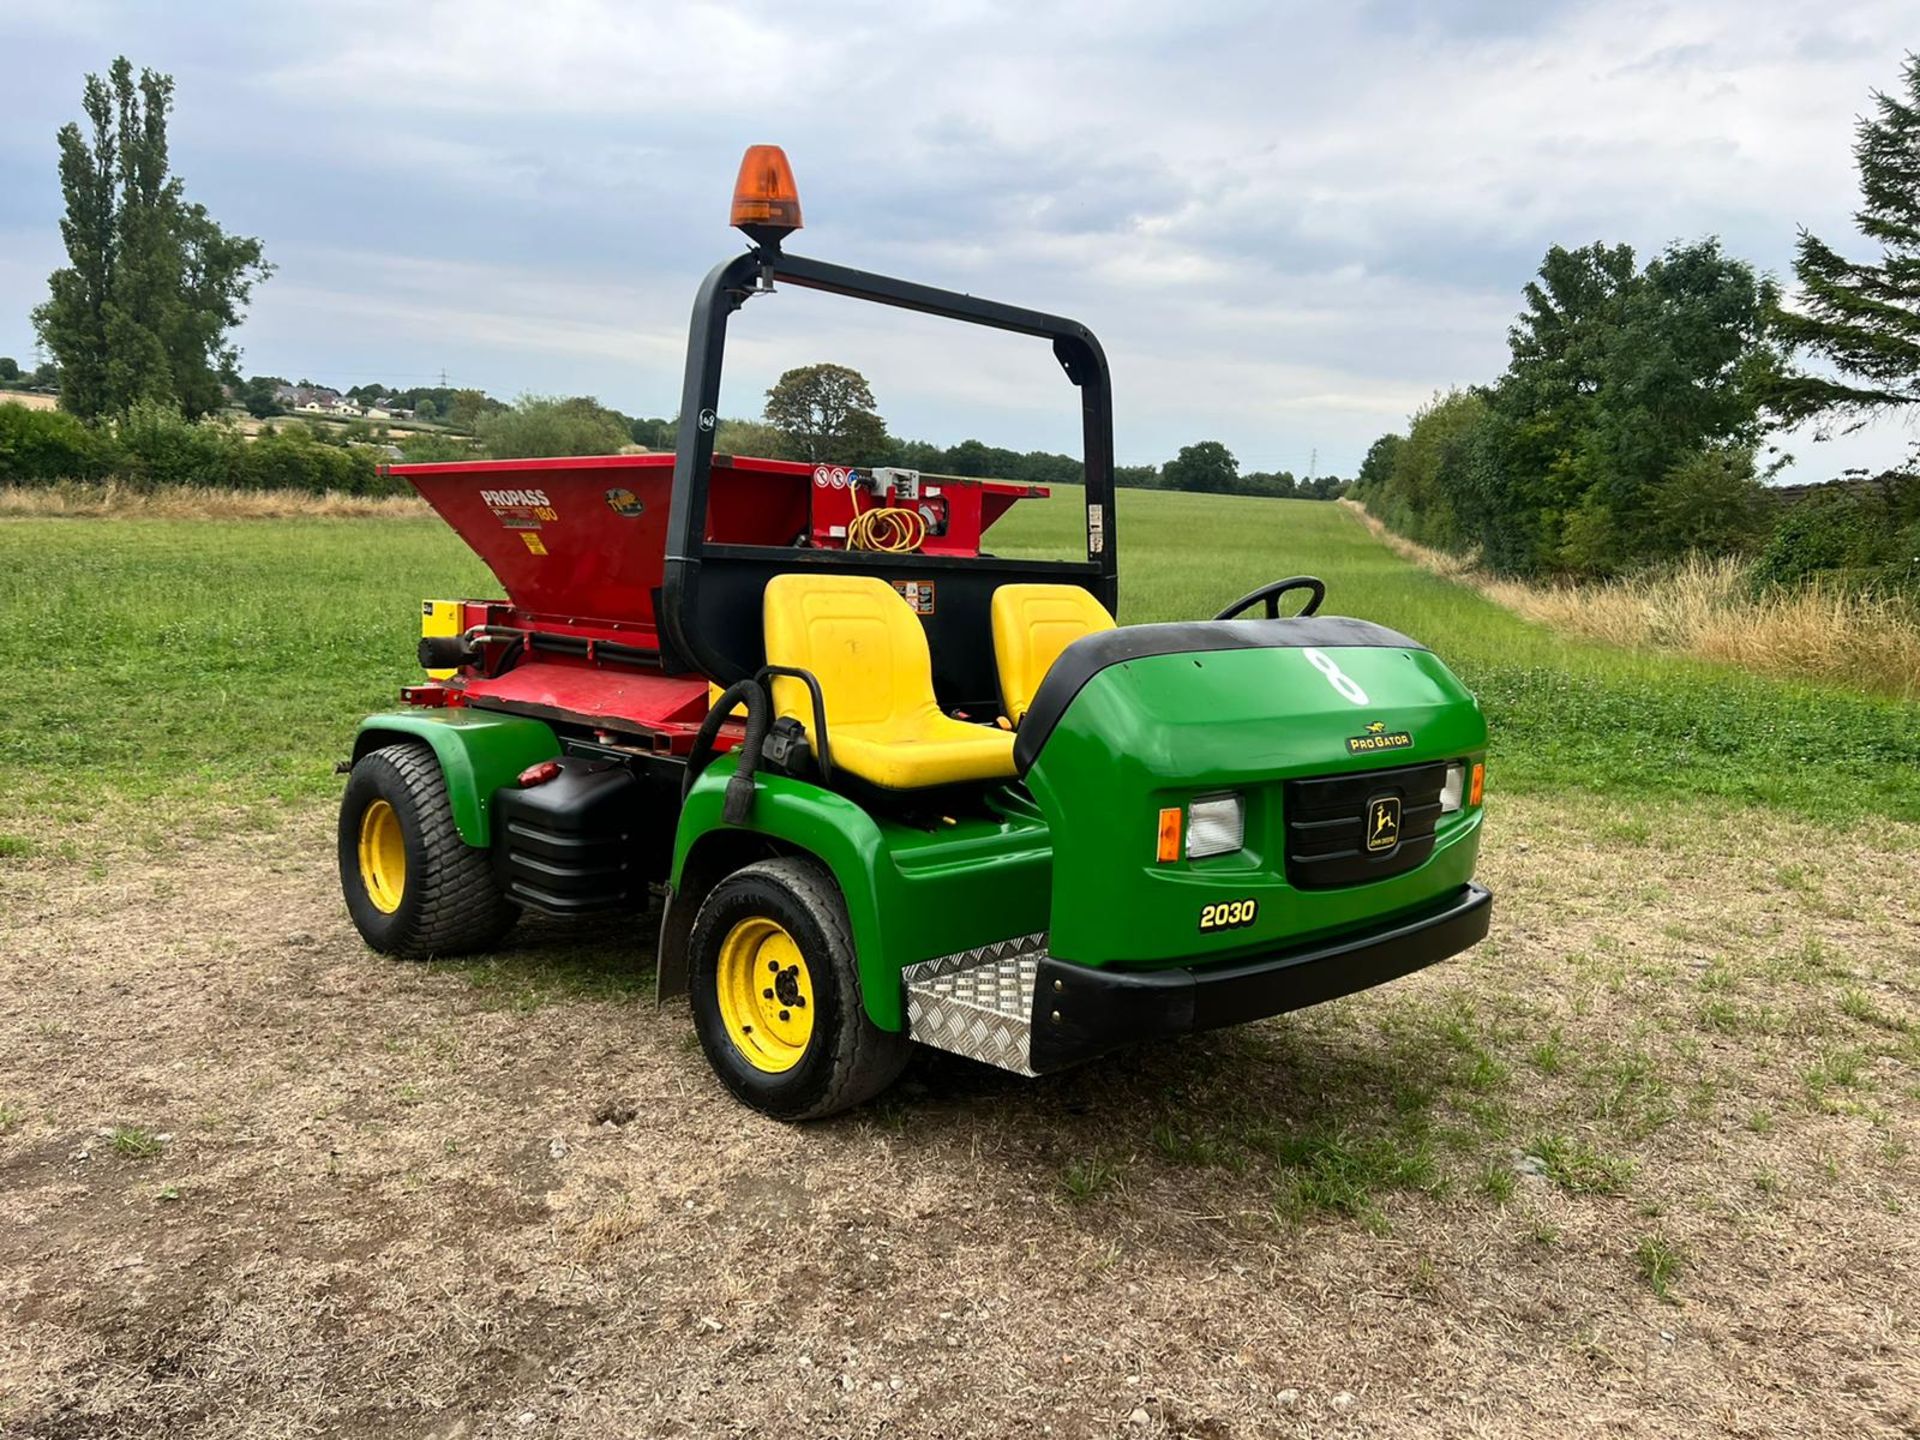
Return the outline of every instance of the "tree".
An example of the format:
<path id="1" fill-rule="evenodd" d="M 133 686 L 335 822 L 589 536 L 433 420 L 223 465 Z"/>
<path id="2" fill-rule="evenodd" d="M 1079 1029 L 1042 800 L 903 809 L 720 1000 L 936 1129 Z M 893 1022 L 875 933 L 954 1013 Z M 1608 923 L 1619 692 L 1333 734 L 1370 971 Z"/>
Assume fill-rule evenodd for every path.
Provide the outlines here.
<path id="1" fill-rule="evenodd" d="M 1005 473 L 1007 466 L 1013 459 L 1013 452 L 989 446 L 985 442 L 970 438 L 950 448 L 946 453 L 944 464 L 945 473 L 971 478 L 1008 478 Z"/>
<path id="2" fill-rule="evenodd" d="M 626 420 L 591 397 L 558 398 L 524 395 L 514 405 L 480 416 L 475 434 L 481 447 L 491 458 L 517 458 L 618 453 L 629 441 Z"/>
<path id="3" fill-rule="evenodd" d="M 1479 549 L 1486 564 L 1503 572 L 1604 574 L 1679 553 L 1702 534 L 1699 525 L 1676 527 L 1662 517 L 1681 501 L 1669 487 L 1708 482 L 1721 487 L 1739 468 L 1685 463 L 1715 450 L 1745 450 L 1761 437 L 1763 404 L 1779 382 L 1778 288 L 1711 240 L 1671 244 L 1641 270 L 1629 246 L 1551 247 L 1526 295 L 1526 308 L 1509 332 L 1511 362 L 1498 383 L 1478 396 L 1476 413 L 1461 411 L 1427 437 L 1418 427 L 1394 463 L 1384 520 L 1433 545 Z M 1729 511 L 1722 546 L 1738 545 L 1747 528 L 1743 512 Z"/>
<path id="4" fill-rule="evenodd" d="M 17 360 L 11 357 L 0 357 L 0 383 L 16 383 L 21 377 L 21 370 Z"/>
<path id="5" fill-rule="evenodd" d="M 1485 422 L 1488 401 L 1483 391 L 1455 391 L 1436 396 L 1412 416 L 1408 435 L 1391 450 L 1391 470 L 1378 493 L 1368 492 L 1367 503 L 1384 523 L 1422 543 L 1450 549 L 1461 542 L 1461 529 L 1456 510 L 1473 438 Z"/>
<path id="6" fill-rule="evenodd" d="M 1649 489 L 1648 503 L 1654 519 L 1670 537 L 1670 547 L 1676 551 L 1721 549 L 1755 544 L 1767 530 L 1770 504 L 1763 487 L 1758 483 L 1752 447 L 1729 445 L 1700 450 L 1680 462 Z"/>
<path id="7" fill-rule="evenodd" d="M 629 432 L 633 443 L 654 450 L 670 450 L 675 448 L 677 441 L 677 420 L 664 418 L 636 418 L 630 423 Z"/>
<path id="8" fill-rule="evenodd" d="M 1181 448 L 1176 458 L 1167 462 L 1162 469 L 1164 485 L 1170 489 L 1201 492 L 1230 493 L 1239 489 L 1239 463 L 1225 445 L 1217 441 L 1204 441 Z"/>
<path id="9" fill-rule="evenodd" d="M 458 429 L 473 431 L 483 416 L 505 408 L 478 389 L 465 388 L 453 391 L 445 406 L 444 414 L 448 423 Z"/>
<path id="10" fill-rule="evenodd" d="M 277 388 L 283 383 L 275 377 L 255 376 L 245 381 L 238 389 L 237 396 L 239 402 L 252 417 L 264 419 L 282 414 L 284 410 L 276 397 Z"/>
<path id="11" fill-rule="evenodd" d="M 1278 472 L 1249 472 L 1240 476 L 1237 488 L 1241 493 L 1277 498 L 1290 498 L 1311 495 L 1306 481 L 1297 481 L 1291 471 L 1282 470 Z"/>
<path id="12" fill-rule="evenodd" d="M 1777 391 L 1776 406 L 1788 419 L 1835 412 L 1859 424 L 1876 415 L 1920 404 L 1920 56 L 1909 52 L 1902 67 L 1904 97 L 1873 92 L 1874 115 L 1857 121 L 1853 151 L 1864 202 L 1853 218 L 1863 235 L 1881 245 L 1879 264 L 1850 261 L 1802 227 L 1793 269 L 1800 288 L 1800 309 L 1778 315 L 1778 327 L 1788 343 L 1830 362 L 1843 378 L 1798 374 L 1785 378 Z"/>
<path id="13" fill-rule="evenodd" d="M 933 473 L 954 473 L 947 468 L 947 451 L 931 442 L 894 439 L 890 440 L 888 463 L 897 467 Z"/>
<path id="14" fill-rule="evenodd" d="M 721 417 L 715 433 L 715 451 L 723 454 L 763 458 L 781 458 L 786 448 L 786 438 L 772 426 L 759 421 L 732 419 Z"/>
<path id="15" fill-rule="evenodd" d="M 82 91 L 89 134 L 70 122 L 58 134 L 65 213 L 61 227 L 70 263 L 49 278 L 49 298 L 33 312 L 35 328 L 62 368 L 61 405 L 84 417 L 122 413 L 142 400 L 168 406 L 191 419 L 212 412 L 222 401 L 222 378 L 232 374 L 239 354 L 227 339 L 239 322 L 253 286 L 271 273 L 258 240 L 227 235 L 202 206 L 185 201 L 181 180 L 168 174 L 167 118 L 173 106 L 173 79 L 144 68 L 136 79 L 129 61 L 120 56 L 105 79 L 90 74 Z"/>
<path id="16" fill-rule="evenodd" d="M 856 369 L 824 362 L 786 371 L 768 392 L 763 418 L 780 432 L 790 458 L 816 462 L 833 461 L 845 464 L 870 464 L 885 457 L 888 442 L 884 421 L 875 409 L 875 399 L 867 381 Z"/>
<path id="17" fill-rule="evenodd" d="M 1406 442 L 1406 437 L 1390 431 L 1376 439 L 1368 449 L 1354 481 L 1354 488 L 1363 497 L 1371 495 L 1385 485 L 1393 472 L 1398 452 Z"/>

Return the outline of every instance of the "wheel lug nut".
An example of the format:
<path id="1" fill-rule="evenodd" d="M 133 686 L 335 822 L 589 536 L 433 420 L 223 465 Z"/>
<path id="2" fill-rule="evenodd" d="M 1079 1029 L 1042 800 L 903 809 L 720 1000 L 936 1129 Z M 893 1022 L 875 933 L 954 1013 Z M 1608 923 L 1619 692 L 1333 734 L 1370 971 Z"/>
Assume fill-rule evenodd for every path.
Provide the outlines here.
<path id="1" fill-rule="evenodd" d="M 784 1009 L 779 1012 L 779 1019 L 784 1022 L 790 1020 L 790 1012 Z"/>
<path id="2" fill-rule="evenodd" d="M 772 999 L 775 992 L 771 989 L 763 989 L 763 998 Z"/>
<path id="3" fill-rule="evenodd" d="M 780 972 L 777 962 L 769 961 L 768 966 L 769 972 L 776 975 Z"/>

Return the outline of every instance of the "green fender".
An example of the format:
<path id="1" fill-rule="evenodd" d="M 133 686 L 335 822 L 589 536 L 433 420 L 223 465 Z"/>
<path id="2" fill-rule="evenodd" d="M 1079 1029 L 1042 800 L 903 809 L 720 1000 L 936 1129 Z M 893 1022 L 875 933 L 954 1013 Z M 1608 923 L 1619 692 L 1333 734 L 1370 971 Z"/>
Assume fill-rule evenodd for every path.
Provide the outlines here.
<path id="1" fill-rule="evenodd" d="M 670 882 L 672 898 L 662 929 L 657 986 L 662 999 L 685 989 L 685 946 L 703 886 L 718 878 L 712 863 L 728 870 L 755 857 L 749 847 L 804 852 L 828 867 L 846 902 L 866 1012 L 881 1029 L 900 1030 L 905 1023 L 900 971 L 905 965 L 1047 928 L 1052 853 L 1047 828 L 1036 816 L 960 820 L 934 834 L 879 819 L 846 797 L 803 780 L 765 771 L 756 774 L 754 803 L 746 827 L 729 826 L 721 819 L 727 781 L 737 768 L 733 755 L 715 759 L 695 783 L 679 817 Z"/>
<path id="2" fill-rule="evenodd" d="M 466 844 L 484 848 L 490 843 L 491 800 L 495 792 L 512 781 L 528 766 L 560 755 L 562 747 L 550 726 L 534 719 L 460 707 L 381 713 L 364 719 L 354 740 L 353 759 L 357 762 L 364 754 L 401 739 L 419 739 L 433 748 L 445 778 L 456 829 Z"/>

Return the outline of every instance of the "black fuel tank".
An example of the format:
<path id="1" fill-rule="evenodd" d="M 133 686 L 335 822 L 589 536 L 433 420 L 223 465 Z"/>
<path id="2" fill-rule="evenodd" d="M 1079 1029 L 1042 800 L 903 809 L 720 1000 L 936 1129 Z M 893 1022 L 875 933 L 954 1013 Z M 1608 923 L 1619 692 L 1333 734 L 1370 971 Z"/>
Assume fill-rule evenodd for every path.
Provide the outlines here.
<path id="1" fill-rule="evenodd" d="M 569 755 L 557 762 L 561 771 L 554 779 L 526 788 L 505 788 L 495 795 L 494 866 L 506 895 L 517 903 L 558 916 L 644 905 L 649 895 L 641 844 L 644 786 L 633 772 L 618 761 Z"/>

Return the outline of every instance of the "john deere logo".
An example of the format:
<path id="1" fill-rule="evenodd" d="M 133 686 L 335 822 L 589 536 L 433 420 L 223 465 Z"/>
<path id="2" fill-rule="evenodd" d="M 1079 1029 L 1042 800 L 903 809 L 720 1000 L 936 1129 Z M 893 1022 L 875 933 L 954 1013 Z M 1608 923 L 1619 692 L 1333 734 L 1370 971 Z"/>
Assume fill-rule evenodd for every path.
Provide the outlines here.
<path id="1" fill-rule="evenodd" d="M 1350 754 L 1359 754 L 1408 748 L 1414 743 L 1411 734 L 1405 731 L 1389 732 L 1385 722 L 1375 720 L 1366 724 L 1364 734 L 1347 738 L 1346 744 Z"/>
<path id="2" fill-rule="evenodd" d="M 615 488 L 607 490 L 605 496 L 608 505 L 616 514 L 625 517 L 635 517 L 643 513 L 644 507 L 643 501 L 628 488 Z"/>
<path id="3" fill-rule="evenodd" d="M 1366 850 L 1371 853 L 1381 853 L 1394 849 L 1399 842 L 1401 819 L 1401 803 L 1399 797 L 1387 796 L 1370 800 L 1368 808 Z"/>

